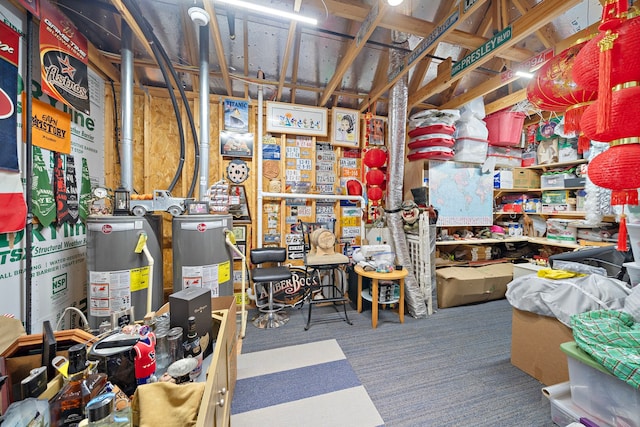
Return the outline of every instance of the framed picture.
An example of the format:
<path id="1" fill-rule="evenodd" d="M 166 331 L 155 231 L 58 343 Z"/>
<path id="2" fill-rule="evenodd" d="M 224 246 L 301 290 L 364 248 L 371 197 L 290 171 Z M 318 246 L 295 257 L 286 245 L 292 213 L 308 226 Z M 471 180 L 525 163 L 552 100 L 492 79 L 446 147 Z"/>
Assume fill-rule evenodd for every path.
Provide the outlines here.
<path id="1" fill-rule="evenodd" d="M 247 199 L 245 186 L 240 185 L 229 185 L 229 212 L 233 217 L 234 223 L 251 223 L 251 218 Z"/>
<path id="2" fill-rule="evenodd" d="M 242 133 L 226 131 L 220 131 L 220 153 L 222 156 L 239 157 L 253 157 L 254 137 L 254 133 Z"/>
<path id="3" fill-rule="evenodd" d="M 341 146 L 353 148 L 358 148 L 360 144 L 359 139 L 359 111 L 339 108 L 332 108 L 332 131 L 331 144 L 335 146 Z"/>
<path id="4" fill-rule="evenodd" d="M 322 107 L 317 107 L 303 106 L 292 104 L 276 102 L 266 102 L 267 114 L 267 119 L 266 128 L 267 132 L 271 132 L 302 135 L 319 136 L 327 136 L 328 130 L 327 113 L 327 109 Z"/>
<path id="5" fill-rule="evenodd" d="M 246 256 L 246 244 L 244 243 L 239 243 L 241 244 L 236 244 L 236 246 L 242 254 Z M 234 252 L 233 255 L 233 259 L 236 260 L 240 260 L 243 258 Z"/>
<path id="6" fill-rule="evenodd" d="M 246 241 L 246 235 L 247 227 L 245 226 L 239 225 L 241 226 L 234 226 L 232 230 L 233 233 L 237 242 L 242 242 Z"/>
<path id="7" fill-rule="evenodd" d="M 246 133 L 249 131 L 249 122 L 248 118 L 249 102 L 245 100 L 223 99 L 224 130 L 229 131 L 243 132 Z"/>
<path id="8" fill-rule="evenodd" d="M 365 119 L 363 128 L 366 136 L 368 137 L 367 142 L 368 145 L 381 146 L 385 145 L 385 139 L 386 131 L 385 133 L 386 119 L 378 116 L 373 116 L 368 122 Z"/>
<path id="9" fill-rule="evenodd" d="M 187 210 L 189 215 L 202 214 L 208 214 L 209 212 L 209 202 L 203 201 L 190 201 L 187 205 Z"/>

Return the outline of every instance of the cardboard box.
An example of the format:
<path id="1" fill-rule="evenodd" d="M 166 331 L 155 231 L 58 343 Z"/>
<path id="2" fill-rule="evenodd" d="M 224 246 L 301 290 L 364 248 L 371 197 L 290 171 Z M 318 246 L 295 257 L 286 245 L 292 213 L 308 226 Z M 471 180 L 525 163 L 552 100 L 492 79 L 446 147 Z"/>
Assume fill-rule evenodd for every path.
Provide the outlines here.
<path id="1" fill-rule="evenodd" d="M 444 308 L 504 298 L 506 286 L 513 278 L 513 263 L 501 263 L 479 267 L 451 267 L 441 268 L 436 271 L 437 287 L 437 299 L 439 308 Z"/>
<path id="2" fill-rule="evenodd" d="M 540 177 L 538 173 L 534 170 L 523 168 L 514 168 L 513 173 L 513 189 L 535 189 L 540 188 Z"/>
<path id="3" fill-rule="evenodd" d="M 557 384 L 569 380 L 569 375 L 566 355 L 560 350 L 560 344 L 573 340 L 572 330 L 554 318 L 520 310 L 513 308 L 512 323 L 511 364 L 535 378 L 545 385 Z"/>

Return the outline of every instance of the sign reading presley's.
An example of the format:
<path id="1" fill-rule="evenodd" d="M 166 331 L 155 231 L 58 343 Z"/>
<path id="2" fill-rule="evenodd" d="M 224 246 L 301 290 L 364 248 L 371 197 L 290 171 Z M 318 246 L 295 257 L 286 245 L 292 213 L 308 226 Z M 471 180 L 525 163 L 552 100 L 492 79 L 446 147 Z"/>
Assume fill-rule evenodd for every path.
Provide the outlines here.
<path id="1" fill-rule="evenodd" d="M 452 68 L 451 75 L 452 77 L 456 75 L 492 52 L 507 41 L 511 39 L 512 35 L 512 30 L 511 26 L 508 26 L 475 50 L 454 64 Z"/>

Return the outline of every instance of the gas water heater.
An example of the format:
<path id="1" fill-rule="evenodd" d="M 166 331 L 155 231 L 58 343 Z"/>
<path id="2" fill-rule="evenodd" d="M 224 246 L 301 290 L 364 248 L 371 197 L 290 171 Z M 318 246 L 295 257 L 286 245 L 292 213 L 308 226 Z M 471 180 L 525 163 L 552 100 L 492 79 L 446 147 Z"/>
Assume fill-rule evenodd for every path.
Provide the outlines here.
<path id="1" fill-rule="evenodd" d="M 148 215 L 144 217 L 126 216 L 91 216 L 87 219 L 88 321 L 92 329 L 97 329 L 103 321 L 110 321 L 112 312 L 128 311 L 132 306 L 135 320 L 142 320 L 146 314 L 148 301 L 148 292 L 151 287 L 151 310 L 157 310 L 163 303 L 163 262 L 161 245 L 162 239 L 162 217 L 158 215 Z M 153 261 L 153 268 L 150 267 L 149 259 L 140 248 L 141 236 L 146 237 L 146 246 Z"/>
<path id="2" fill-rule="evenodd" d="M 231 249 L 226 245 L 226 230 L 232 231 L 233 225 L 232 215 L 184 215 L 173 218 L 172 229 L 173 264 L 173 291 L 176 292 L 191 286 L 196 286 L 210 289 L 212 297 L 233 295 L 233 261 Z"/>

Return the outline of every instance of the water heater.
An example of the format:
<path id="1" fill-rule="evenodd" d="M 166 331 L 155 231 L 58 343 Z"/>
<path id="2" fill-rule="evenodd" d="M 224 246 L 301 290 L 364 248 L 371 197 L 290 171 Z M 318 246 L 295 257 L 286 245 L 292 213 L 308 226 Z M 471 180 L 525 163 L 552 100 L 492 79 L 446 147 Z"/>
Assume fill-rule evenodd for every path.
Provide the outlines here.
<path id="1" fill-rule="evenodd" d="M 163 303 L 163 261 L 161 245 L 162 239 L 162 217 L 158 215 L 148 215 L 144 217 L 126 216 L 90 216 L 87 220 L 88 318 L 91 329 L 97 329 L 102 322 L 110 319 L 112 313 L 127 310 L 133 307 L 135 320 L 142 320 L 146 314 L 148 290 L 151 286 L 151 310 L 157 310 Z M 153 260 L 153 268 L 149 267 L 149 261 L 139 246 L 141 234 L 146 235 L 146 246 Z"/>
<path id="2" fill-rule="evenodd" d="M 233 260 L 231 250 L 225 243 L 226 230 L 232 230 L 233 222 L 231 215 L 184 215 L 173 218 L 172 229 L 173 264 L 173 291 L 177 292 L 190 286 L 196 286 L 210 289 L 212 297 L 233 295 Z"/>

